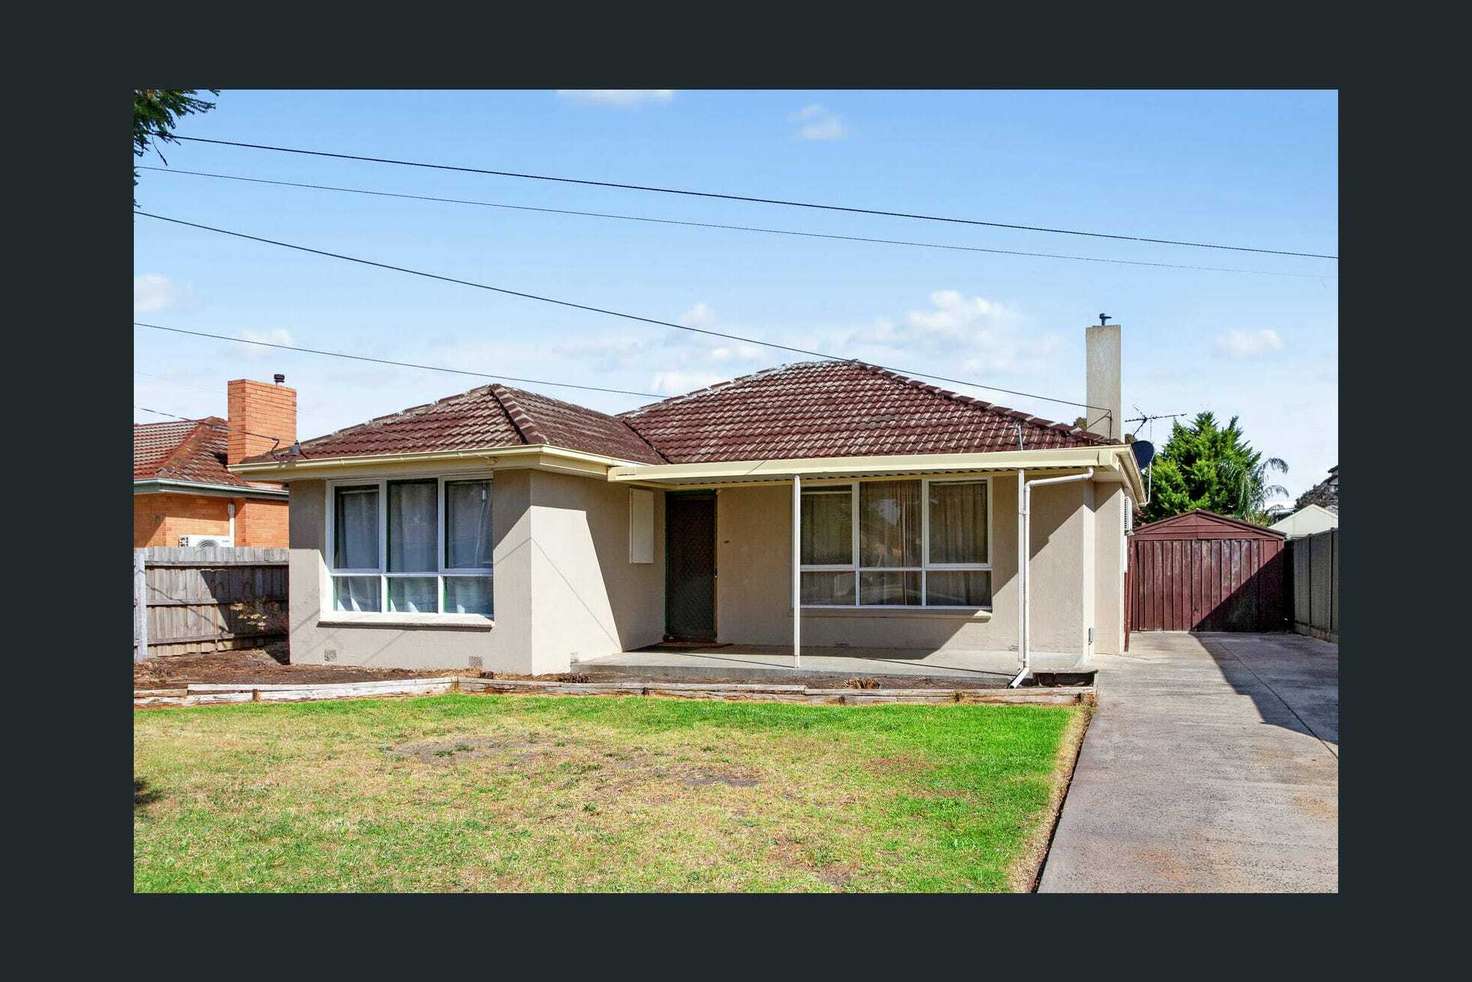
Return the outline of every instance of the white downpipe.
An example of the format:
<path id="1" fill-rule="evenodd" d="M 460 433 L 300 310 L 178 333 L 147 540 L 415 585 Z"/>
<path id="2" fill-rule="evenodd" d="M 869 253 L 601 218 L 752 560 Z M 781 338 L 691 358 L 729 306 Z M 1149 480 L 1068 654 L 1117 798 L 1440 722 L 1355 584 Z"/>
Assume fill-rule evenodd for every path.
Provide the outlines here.
<path id="1" fill-rule="evenodd" d="M 801 511 L 801 477 L 795 474 L 793 478 L 792 507 L 792 595 L 793 617 L 793 669 L 800 669 L 801 665 L 800 649 L 801 645 L 801 620 L 800 539 Z"/>
<path id="2" fill-rule="evenodd" d="M 226 503 L 229 522 L 229 535 L 232 546 L 235 544 L 236 522 L 236 511 L 234 502 Z"/>
<path id="3" fill-rule="evenodd" d="M 1019 687 L 1031 673 L 1030 624 L 1030 510 L 1031 492 L 1034 486 L 1049 485 L 1092 480 L 1096 469 L 1090 467 L 1084 473 L 1059 477 L 1025 480 L 1023 471 L 1019 468 L 1019 565 L 1020 599 L 1019 650 L 1021 665 L 1019 673 L 1010 683 L 1008 687 Z"/>

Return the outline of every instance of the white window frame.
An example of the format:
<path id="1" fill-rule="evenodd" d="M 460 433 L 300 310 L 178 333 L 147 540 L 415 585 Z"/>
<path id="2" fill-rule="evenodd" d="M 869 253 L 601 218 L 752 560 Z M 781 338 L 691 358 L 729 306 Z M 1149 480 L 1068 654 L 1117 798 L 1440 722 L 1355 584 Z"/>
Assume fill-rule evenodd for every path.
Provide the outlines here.
<path id="1" fill-rule="evenodd" d="M 991 558 L 993 547 L 993 479 L 989 477 L 960 477 L 956 478 L 919 478 L 922 507 L 921 516 L 921 566 L 869 567 L 859 565 L 860 553 L 859 533 L 860 523 L 859 505 L 861 481 L 803 483 L 802 494 L 835 493 L 837 489 L 847 487 L 851 503 L 851 562 L 847 564 L 799 564 L 799 572 L 852 572 L 855 601 L 851 604 L 801 604 L 804 609 L 914 610 L 918 607 L 952 611 L 991 610 L 991 604 L 977 607 L 958 605 L 929 605 L 927 576 L 929 572 L 976 571 L 992 572 Z M 986 488 L 986 561 L 977 563 L 931 563 L 929 557 L 929 492 L 931 484 L 983 484 Z M 866 572 L 919 572 L 921 604 L 862 604 L 862 578 L 860 574 Z M 891 481 L 914 480 L 902 478 L 885 478 L 874 480 Z"/>
<path id="2" fill-rule="evenodd" d="M 370 612 L 350 612 L 357 616 L 381 616 L 388 620 L 410 616 L 410 612 L 388 610 L 388 581 L 392 578 L 436 578 L 436 611 L 418 612 L 411 616 L 447 617 L 486 616 L 487 620 L 493 620 L 495 611 L 494 559 L 489 567 L 446 568 L 446 484 L 465 481 L 485 481 L 494 508 L 494 478 L 483 472 L 442 474 L 330 480 L 326 482 L 325 542 L 329 589 L 323 600 L 323 610 L 330 614 L 350 613 L 336 608 L 335 580 L 340 577 L 359 577 L 376 576 L 379 580 L 379 610 Z M 436 569 L 432 571 L 408 572 L 388 572 L 388 487 L 391 483 L 437 481 Z M 376 487 L 378 495 L 378 547 L 379 564 L 377 568 L 335 568 L 335 535 L 336 500 L 339 489 Z M 491 580 L 491 615 L 467 615 L 445 611 L 445 580 L 449 577 L 478 577 Z M 489 547 L 494 548 L 494 520 Z"/>

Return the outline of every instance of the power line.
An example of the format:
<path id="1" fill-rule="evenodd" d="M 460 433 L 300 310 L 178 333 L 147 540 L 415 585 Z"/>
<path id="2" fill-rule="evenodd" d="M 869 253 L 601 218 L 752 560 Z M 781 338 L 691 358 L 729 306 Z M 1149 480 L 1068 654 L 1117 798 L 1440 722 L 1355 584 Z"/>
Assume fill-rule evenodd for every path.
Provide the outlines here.
<path id="1" fill-rule="evenodd" d="M 565 177 L 332 152 L 197 137 L 175 136 L 177 140 L 303 155 L 514 178 L 774 205 L 859 214 L 1057 234 L 1166 245 L 1335 260 L 1338 256 L 1293 251 L 1067 229 L 817 203 L 753 196 Z"/>
<path id="2" fill-rule="evenodd" d="M 166 167 L 139 166 L 144 170 L 250 183 L 393 198 L 485 207 L 517 211 L 598 218 L 689 227 L 741 231 L 776 235 L 1025 257 L 1200 271 L 1222 272 L 1319 279 L 1326 279 L 1320 274 L 1180 264 L 1051 253 L 825 233 L 734 224 L 714 223 L 569 209 L 518 205 L 480 200 L 455 198 L 340 186 L 275 180 Z"/>
<path id="3" fill-rule="evenodd" d="M 664 397 L 657 394 L 637 391 L 524 378 L 459 369 L 412 363 L 340 352 L 294 346 L 278 343 L 244 339 L 225 335 L 181 329 L 143 322 L 133 321 L 134 326 L 181 334 L 286 350 L 423 370 L 554 387 L 560 387 L 659 399 Z"/>
<path id="4" fill-rule="evenodd" d="M 197 424 L 205 421 L 201 418 L 188 417 L 134 405 L 134 410 Z M 276 436 L 256 433 L 242 429 L 238 430 L 245 435 L 259 438 L 273 440 L 279 447 L 280 437 Z M 273 447 L 273 451 L 277 448 Z"/>
<path id="5" fill-rule="evenodd" d="M 828 360 L 847 361 L 851 359 L 822 352 L 662 320 L 486 284 L 313 248 L 136 210 L 135 215 L 308 253 L 508 295 L 653 325 L 758 345 Z M 1015 390 L 889 366 L 875 366 L 900 374 L 1009 394 L 1055 403 L 1108 411 L 1106 407 Z"/>

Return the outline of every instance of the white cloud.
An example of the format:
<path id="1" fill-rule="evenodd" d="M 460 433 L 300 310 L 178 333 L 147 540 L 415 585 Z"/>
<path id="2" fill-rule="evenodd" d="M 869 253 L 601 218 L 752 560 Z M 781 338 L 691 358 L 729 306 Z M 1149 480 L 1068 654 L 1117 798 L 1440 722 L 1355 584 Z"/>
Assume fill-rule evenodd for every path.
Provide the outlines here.
<path id="1" fill-rule="evenodd" d="M 735 361 L 755 361 L 763 359 L 767 354 L 767 349 L 758 345 L 741 342 L 734 342 L 729 344 L 715 347 L 708 352 L 708 356 L 711 361 L 721 363 Z"/>
<path id="2" fill-rule="evenodd" d="M 832 335 L 819 341 L 820 346 L 874 362 L 911 364 L 916 354 L 984 380 L 1004 375 L 1050 375 L 1063 342 L 1056 334 L 1039 334 L 1028 331 L 1021 313 L 998 301 L 949 289 L 931 292 L 929 307 L 910 310 L 898 319 L 883 317 L 866 326 Z"/>
<path id="3" fill-rule="evenodd" d="M 134 292 L 134 315 L 157 312 L 172 306 L 179 298 L 181 292 L 177 285 L 166 276 L 158 273 L 147 273 L 135 277 L 133 286 Z"/>
<path id="4" fill-rule="evenodd" d="M 703 388 L 730 377 L 702 371 L 690 371 L 674 370 L 656 373 L 652 378 L 651 385 L 653 391 L 667 395 L 676 395 Z"/>
<path id="5" fill-rule="evenodd" d="M 1282 349 L 1285 343 L 1274 329 L 1266 328 L 1255 331 L 1235 329 L 1218 336 L 1216 343 L 1218 349 L 1234 358 L 1251 358 Z"/>
<path id="6" fill-rule="evenodd" d="M 835 140 L 843 138 L 847 132 L 841 117 L 819 104 L 810 104 L 789 117 L 791 121 L 800 123 L 797 133 L 798 137 L 805 140 Z"/>
<path id="7" fill-rule="evenodd" d="M 715 315 L 713 309 L 707 304 L 703 302 L 698 302 L 691 307 L 680 317 L 678 322 L 689 327 L 708 328 L 715 323 Z"/>
<path id="8" fill-rule="evenodd" d="M 590 89 L 586 90 L 556 90 L 557 96 L 563 99 L 580 103 L 628 107 L 654 103 L 662 104 L 670 102 L 673 98 L 675 90 L 669 89 Z"/>
<path id="9" fill-rule="evenodd" d="M 277 328 L 265 331 L 247 329 L 241 332 L 242 340 L 284 345 L 294 345 L 292 335 L 285 328 Z M 259 360 L 270 357 L 280 357 L 280 352 L 257 344 L 240 344 L 238 349 L 242 355 L 253 360 Z"/>

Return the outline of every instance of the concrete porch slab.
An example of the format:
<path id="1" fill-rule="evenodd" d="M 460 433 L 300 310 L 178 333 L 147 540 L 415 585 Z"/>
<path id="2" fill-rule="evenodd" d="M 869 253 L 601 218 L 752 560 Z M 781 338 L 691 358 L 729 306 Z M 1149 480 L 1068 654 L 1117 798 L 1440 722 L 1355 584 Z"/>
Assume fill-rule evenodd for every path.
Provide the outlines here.
<path id="1" fill-rule="evenodd" d="M 1017 652 L 1008 650 L 975 651 L 813 646 L 803 648 L 801 674 L 828 674 L 847 677 L 867 675 L 913 676 L 988 684 L 1006 685 L 1019 669 Z M 713 673 L 731 677 L 750 677 L 780 681 L 781 674 L 793 674 L 791 647 L 751 645 L 689 645 L 668 643 L 642 649 L 574 661 L 573 672 L 612 668 L 629 669 L 685 670 L 693 674 Z M 1076 653 L 1034 652 L 1035 672 L 1072 673 L 1093 671 Z"/>

